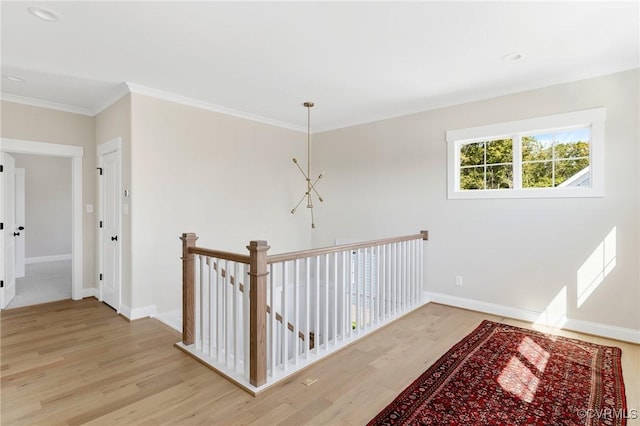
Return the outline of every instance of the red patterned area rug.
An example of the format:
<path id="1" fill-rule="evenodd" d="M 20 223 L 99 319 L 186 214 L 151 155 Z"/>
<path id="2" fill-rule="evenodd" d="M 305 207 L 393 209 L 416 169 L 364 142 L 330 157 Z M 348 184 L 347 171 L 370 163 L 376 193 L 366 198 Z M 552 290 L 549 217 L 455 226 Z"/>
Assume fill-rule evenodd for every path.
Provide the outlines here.
<path id="1" fill-rule="evenodd" d="M 621 365 L 621 350 L 616 347 L 608 347 L 484 320 L 474 331 L 453 347 L 372 420 L 370 425 L 625 425 L 628 417 Z"/>

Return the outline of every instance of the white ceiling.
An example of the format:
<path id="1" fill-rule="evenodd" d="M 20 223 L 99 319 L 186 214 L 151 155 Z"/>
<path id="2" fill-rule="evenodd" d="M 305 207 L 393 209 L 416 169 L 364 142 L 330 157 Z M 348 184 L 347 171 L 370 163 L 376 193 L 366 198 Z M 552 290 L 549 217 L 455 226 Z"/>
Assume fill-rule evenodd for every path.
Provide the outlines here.
<path id="1" fill-rule="evenodd" d="M 131 83 L 131 87 L 148 88 L 181 96 L 192 102 L 294 128 L 306 129 L 306 112 L 301 103 L 310 99 L 317 104 L 312 113 L 312 131 L 320 131 L 635 68 L 640 66 L 639 2 L 392 2 L 18 2 L 2 1 L 2 92 L 5 99 L 27 98 L 64 105 L 80 112 L 95 114 L 123 93 L 123 82 Z M 39 20 L 26 11 L 29 6 L 40 6 L 57 12 L 62 18 L 54 23 Z M 526 56 L 518 62 L 505 62 L 500 58 L 515 51 Z M 25 78 L 19 83 L 6 79 L 7 74 Z"/>

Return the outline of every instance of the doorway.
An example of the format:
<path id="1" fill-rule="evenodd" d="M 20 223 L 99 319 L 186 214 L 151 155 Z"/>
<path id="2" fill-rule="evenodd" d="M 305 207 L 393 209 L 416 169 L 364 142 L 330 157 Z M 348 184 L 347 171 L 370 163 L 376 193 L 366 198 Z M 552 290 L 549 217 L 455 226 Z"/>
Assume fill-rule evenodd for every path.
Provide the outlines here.
<path id="1" fill-rule="evenodd" d="M 83 219 L 82 208 L 82 168 L 83 148 L 78 146 L 65 145 L 31 141 L 1 138 L 0 143 L 0 152 L 11 154 L 30 154 L 69 158 L 71 171 L 71 299 L 80 300 L 83 296 L 83 240 L 82 223 Z M 7 225 L 1 230 L 3 243 L 6 249 L 2 252 L 4 262 L 0 262 L 0 280 L 14 279 L 14 272 L 15 260 L 8 262 L 10 256 L 15 256 L 15 244 L 12 251 L 10 245 L 6 244 L 9 233 L 17 232 L 15 222 L 9 230 Z M 0 185 L 0 198 L 3 202 L 3 205 L 14 204 L 15 200 L 6 198 L 11 194 L 6 194 L 5 185 Z M 5 305 L 9 303 L 4 293 L 4 289 L 0 289 L 0 296 L 3 296 Z"/>
<path id="2" fill-rule="evenodd" d="M 15 160 L 15 213 L 17 230 L 14 234 L 16 248 L 15 265 L 16 291 L 15 299 L 5 307 L 9 309 L 71 298 L 72 250 L 71 191 L 71 162 L 70 158 L 27 154 L 17 154 L 10 154 Z"/>

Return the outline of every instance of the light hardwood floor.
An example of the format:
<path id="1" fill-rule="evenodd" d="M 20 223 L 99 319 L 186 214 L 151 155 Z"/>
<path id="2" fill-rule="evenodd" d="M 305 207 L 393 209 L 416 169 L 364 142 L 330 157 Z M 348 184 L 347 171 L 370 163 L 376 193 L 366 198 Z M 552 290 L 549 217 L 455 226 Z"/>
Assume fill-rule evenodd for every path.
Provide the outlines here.
<path id="1" fill-rule="evenodd" d="M 526 327 L 531 325 L 522 322 L 430 303 L 254 398 L 172 346 L 181 335 L 155 319 L 143 319 L 130 323 L 93 298 L 80 301 L 64 301 L 6 311 L 1 313 L 1 425 L 29 424 L 154 425 L 161 424 L 364 425 L 432 363 L 485 319 Z M 562 334 L 602 344 L 620 346 L 623 351 L 623 370 L 629 409 L 640 409 L 640 346 L 569 332 Z M 309 388 L 301 383 L 308 377 L 319 379 Z M 630 420 L 629 425 L 640 423 Z"/>

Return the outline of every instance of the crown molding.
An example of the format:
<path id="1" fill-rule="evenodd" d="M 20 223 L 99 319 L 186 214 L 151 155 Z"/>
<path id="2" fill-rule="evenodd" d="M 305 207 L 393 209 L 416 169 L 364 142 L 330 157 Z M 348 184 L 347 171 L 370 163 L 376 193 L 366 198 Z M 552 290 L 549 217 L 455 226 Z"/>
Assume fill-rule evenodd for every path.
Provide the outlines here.
<path id="1" fill-rule="evenodd" d="M 88 109 L 80 107 L 57 103 L 38 99 L 14 95 L 2 92 L 0 95 L 1 100 L 22 104 L 38 107 L 50 109 L 89 116 L 95 116 L 94 112 Z"/>
<path id="2" fill-rule="evenodd" d="M 130 93 L 138 94 L 168 101 L 200 109 L 232 116 L 252 121 L 301 132 L 306 132 L 306 128 L 304 127 L 258 115 L 245 112 L 199 100 L 156 89 L 151 88 L 129 82 L 125 82 L 128 88 Z"/>
<path id="3" fill-rule="evenodd" d="M 84 108 L 42 100 L 3 93 L 0 95 L 2 100 L 39 107 L 90 116 L 96 116 L 108 108 L 123 97 L 129 94 L 137 94 L 167 101 L 200 109 L 236 117 L 277 127 L 302 132 L 306 132 L 306 128 L 304 127 L 258 115 L 191 98 L 129 82 L 123 82 L 110 92 L 109 96 L 92 108 Z"/>
<path id="4" fill-rule="evenodd" d="M 116 88 L 111 91 L 106 98 L 103 99 L 92 108 L 93 114 L 95 116 L 99 114 L 114 104 L 123 97 L 129 94 L 130 90 L 125 81 L 116 86 Z"/>

